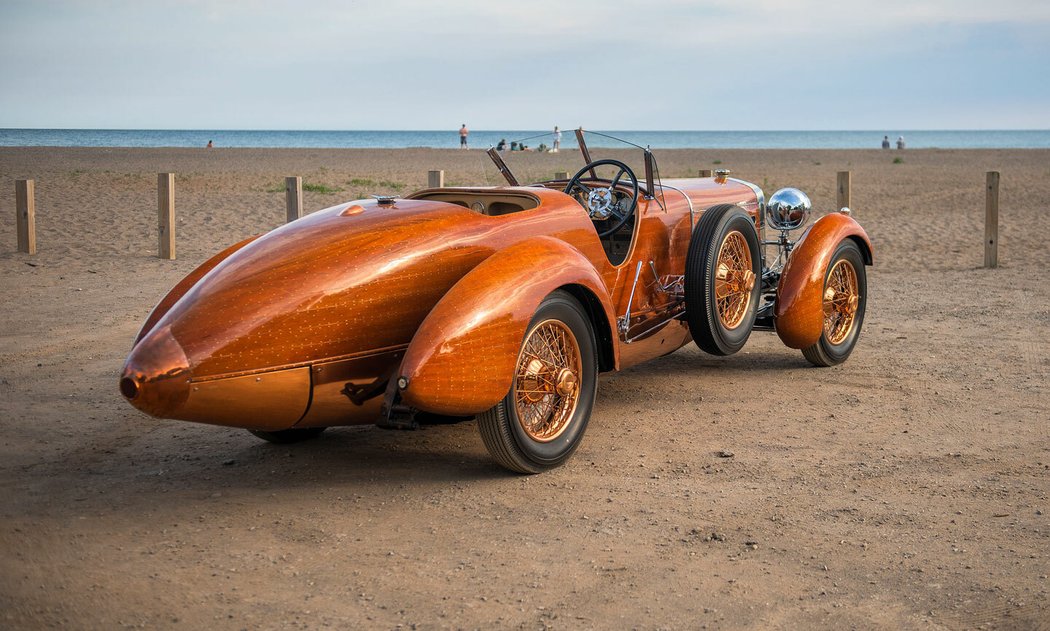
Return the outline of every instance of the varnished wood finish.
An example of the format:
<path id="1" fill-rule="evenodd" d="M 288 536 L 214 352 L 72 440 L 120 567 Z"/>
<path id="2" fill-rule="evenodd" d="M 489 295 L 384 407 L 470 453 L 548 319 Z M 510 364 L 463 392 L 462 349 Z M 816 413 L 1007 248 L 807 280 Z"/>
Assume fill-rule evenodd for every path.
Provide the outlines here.
<path id="1" fill-rule="evenodd" d="M 443 297 L 420 327 L 408 349 L 401 371 L 409 385 L 402 393 L 403 400 L 410 405 L 433 412 L 450 415 L 471 415 L 480 413 L 495 405 L 510 389 L 520 346 L 530 320 L 543 299 L 558 288 L 575 285 L 587 290 L 603 308 L 600 314 L 607 325 L 615 326 L 615 317 L 604 282 L 591 263 L 581 253 L 564 242 L 551 237 L 536 237 L 497 252 L 465 276 Z"/>
<path id="2" fill-rule="evenodd" d="M 692 227 L 704 209 L 720 203 L 739 203 L 757 219 L 758 203 L 753 190 L 732 180 L 671 180 L 650 199 L 639 199 L 633 245 L 622 265 L 611 265 L 584 209 L 568 195 L 544 187 L 448 188 L 425 190 L 390 205 L 360 200 L 320 211 L 218 254 L 177 285 L 151 314 L 127 362 L 122 381 L 136 407 L 156 416 L 263 429 L 376 422 L 384 387 L 392 376 L 404 374 L 411 380 L 404 400 L 424 411 L 452 414 L 475 413 L 506 395 L 524 330 L 542 297 L 564 285 L 583 287 L 592 296 L 590 310 L 605 321 L 598 343 L 615 368 L 623 368 L 673 351 L 691 339 L 672 299 L 658 290 L 657 279 L 683 274 Z M 442 200 L 461 194 L 532 199 L 534 207 L 492 217 Z M 638 263 L 643 265 L 631 308 L 628 344 L 617 331 L 617 318 L 625 315 Z"/>
<path id="3" fill-rule="evenodd" d="M 563 194 L 540 188 L 508 191 L 533 198 L 537 208 L 501 217 L 488 217 L 455 205 L 431 201 L 399 200 L 393 207 L 362 201 L 327 209 L 280 228 L 201 267 L 169 294 L 143 328 L 170 330 L 166 338 L 144 335 L 133 350 L 124 374 L 139 382 L 142 390 L 158 389 L 170 367 L 147 360 L 148 370 L 135 368 L 145 360 L 170 355 L 165 349 L 169 337 L 177 341 L 185 372 L 194 383 L 340 361 L 377 349 L 406 346 L 428 313 L 455 282 L 496 251 L 545 231 L 566 242 L 576 242 L 594 258 L 603 257 L 601 245 L 583 211 Z M 150 404 L 150 397 L 144 392 L 131 403 L 156 416 L 187 418 L 186 410 Z M 338 424 L 337 414 L 318 416 Z M 378 373 L 392 374 L 397 366 L 387 366 Z M 357 411 L 347 398 L 347 413 Z M 235 409 L 236 399 L 226 405 Z"/>
<path id="4" fill-rule="evenodd" d="M 180 413 L 189 395 L 190 384 L 189 361 L 184 351 L 172 335 L 170 326 L 155 326 L 137 344 L 125 363 L 120 384 L 121 391 L 135 407 L 151 415 L 162 418 L 182 418 Z"/>
<path id="5" fill-rule="evenodd" d="M 296 427 L 319 427 L 339 425 L 372 424 L 378 418 L 382 404 L 382 395 L 386 388 L 389 379 L 393 377 L 404 355 L 404 346 L 367 353 L 356 357 L 329 362 L 316 363 L 312 368 L 312 397 L 309 409 Z"/>
<path id="6" fill-rule="evenodd" d="M 811 226 L 796 245 L 783 271 L 778 287 L 774 315 L 776 332 L 786 346 L 798 349 L 805 348 L 819 341 L 823 327 L 823 293 L 825 276 L 835 249 L 844 238 L 856 238 L 867 265 L 872 263 L 872 250 L 869 238 L 863 228 L 852 218 L 844 214 L 832 213 L 820 219 Z"/>
<path id="7" fill-rule="evenodd" d="M 131 391 L 127 382 L 133 383 L 135 394 L 130 401 L 141 410 L 157 417 L 172 418 L 215 424 L 266 430 L 285 429 L 295 424 L 306 410 L 310 395 L 310 372 L 308 366 L 242 376 L 211 379 L 197 379 L 190 369 L 191 361 L 167 324 L 153 328 L 139 343 L 125 364 L 121 387 L 126 397 Z"/>
<path id="8" fill-rule="evenodd" d="M 209 271 L 232 254 L 260 236 L 256 235 L 227 248 L 206 261 L 195 269 L 172 288 L 150 313 L 135 339 L 136 344 L 154 327 L 161 317 L 167 313 L 173 305 L 203 277 Z"/>

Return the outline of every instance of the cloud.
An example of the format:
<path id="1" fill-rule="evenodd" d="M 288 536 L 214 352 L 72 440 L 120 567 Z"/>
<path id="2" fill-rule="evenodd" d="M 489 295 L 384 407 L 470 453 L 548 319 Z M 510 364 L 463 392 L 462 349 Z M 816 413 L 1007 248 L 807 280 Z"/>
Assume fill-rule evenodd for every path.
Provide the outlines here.
<path id="1" fill-rule="evenodd" d="M 881 114 L 906 127 L 909 121 L 936 121 L 938 109 L 958 112 L 953 120 L 988 121 L 988 111 L 1017 112 L 1016 125 L 1048 126 L 1038 113 L 1043 104 L 1050 112 L 1050 91 L 1022 71 L 1050 64 L 1050 5 L 1007 0 L 992 4 L 970 0 L 928 2 L 870 1 L 839 3 L 799 0 L 789 4 L 767 0 L 626 0 L 619 2 L 540 0 L 524 3 L 466 0 L 421 3 L 396 0 L 211 2 L 203 0 L 76 2 L 14 0 L 0 4 L 0 81 L 21 88 L 0 93 L 0 126 L 40 126 L 377 128 L 444 127 L 465 117 L 476 127 L 547 127 L 551 120 L 618 128 L 802 128 L 867 125 Z M 978 70 L 995 92 L 979 99 L 959 77 L 973 77 Z"/>

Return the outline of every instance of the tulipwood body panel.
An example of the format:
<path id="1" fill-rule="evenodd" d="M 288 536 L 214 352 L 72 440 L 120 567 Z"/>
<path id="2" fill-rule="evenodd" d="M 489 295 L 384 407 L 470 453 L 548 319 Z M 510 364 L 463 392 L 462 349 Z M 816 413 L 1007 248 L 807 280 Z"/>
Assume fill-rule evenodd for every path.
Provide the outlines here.
<path id="1" fill-rule="evenodd" d="M 404 396 L 420 409 L 442 413 L 472 413 L 509 389 L 511 365 L 532 310 L 547 293 L 565 284 L 588 288 L 608 329 L 602 340 L 613 367 L 623 368 L 673 351 L 691 339 L 657 280 L 683 274 L 692 229 L 704 209 L 719 203 L 738 203 L 758 218 L 758 202 L 752 189 L 733 180 L 669 180 L 653 199 L 639 199 L 633 244 L 623 264 L 611 264 L 584 209 L 573 198 L 544 186 L 425 190 L 391 204 L 359 200 L 320 211 L 224 251 L 201 266 L 174 288 L 149 317 L 125 366 L 121 387 L 134 406 L 156 416 L 262 429 L 375 422 L 385 386 L 394 375 L 406 374 L 412 382 Z M 477 196 L 492 195 L 523 209 L 490 216 L 443 200 L 458 190 Z M 629 340 L 620 334 L 617 321 L 630 307 Z"/>
<path id="2" fill-rule="evenodd" d="M 545 297 L 559 288 L 574 287 L 586 292 L 601 308 L 594 315 L 598 325 L 608 329 L 615 318 L 604 282 L 591 263 L 581 253 L 564 242 L 550 237 L 536 237 L 500 251 L 479 265 L 462 279 L 443 297 L 420 327 L 408 349 L 400 374 L 409 383 L 402 393 L 403 402 L 421 409 L 445 415 L 474 415 L 493 407 L 509 391 L 519 349 L 529 321 Z"/>
<path id="3" fill-rule="evenodd" d="M 833 213 L 821 218 L 810 227 L 796 245 L 783 271 L 779 282 L 774 310 L 774 321 L 777 334 L 786 346 L 798 349 L 805 348 L 819 341 L 823 328 L 823 293 L 826 273 L 835 249 L 843 239 L 852 238 L 857 241 L 868 265 L 872 264 L 872 250 L 870 241 L 864 229 L 853 219 L 845 214 Z"/>
<path id="4" fill-rule="evenodd" d="M 257 235 L 235 244 L 215 255 L 196 268 L 172 288 L 153 309 L 134 340 L 136 344 L 142 339 L 185 293 L 189 291 L 201 278 L 233 253 L 240 249 L 258 237 Z"/>

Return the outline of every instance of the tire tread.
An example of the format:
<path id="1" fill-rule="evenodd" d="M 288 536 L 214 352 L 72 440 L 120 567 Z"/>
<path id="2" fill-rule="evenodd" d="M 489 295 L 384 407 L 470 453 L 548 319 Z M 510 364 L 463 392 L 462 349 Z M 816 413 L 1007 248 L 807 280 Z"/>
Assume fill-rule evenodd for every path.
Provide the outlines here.
<path id="1" fill-rule="evenodd" d="M 719 243 L 713 243 L 714 232 L 727 214 L 740 209 L 734 204 L 722 204 L 711 207 L 704 212 L 693 231 L 687 255 L 685 283 L 686 318 L 693 340 L 700 349 L 709 354 L 720 356 L 730 355 L 740 350 L 747 341 L 756 316 L 756 305 L 752 306 L 749 320 L 739 325 L 747 328 L 747 335 L 736 344 L 724 344 L 717 339 L 714 332 L 720 329 L 721 323 L 715 310 L 708 308 L 708 278 L 717 261 Z M 757 233 L 753 231 L 754 239 L 749 241 L 749 247 L 759 243 Z M 753 248 L 752 257 L 760 257 L 760 253 Z M 761 263 L 757 275 L 761 278 Z"/>
<path id="2" fill-rule="evenodd" d="M 512 471 L 525 474 L 532 474 L 539 473 L 543 470 L 530 463 L 515 445 L 514 439 L 509 430 L 509 424 L 512 420 L 508 417 L 505 400 L 497 404 L 477 417 L 479 430 L 484 444 L 492 457 L 498 464 Z"/>

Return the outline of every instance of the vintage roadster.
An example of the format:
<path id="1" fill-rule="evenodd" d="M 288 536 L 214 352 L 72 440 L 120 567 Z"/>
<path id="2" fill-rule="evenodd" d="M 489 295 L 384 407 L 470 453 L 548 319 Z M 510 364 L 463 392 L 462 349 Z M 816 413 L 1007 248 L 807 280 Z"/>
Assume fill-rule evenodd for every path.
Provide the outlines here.
<path id="1" fill-rule="evenodd" d="M 143 325 L 118 383 L 130 404 L 153 416 L 241 427 L 275 443 L 312 438 L 331 425 L 374 424 L 386 428 L 412 428 L 427 420 L 476 417 L 482 440 L 498 464 L 517 472 L 536 473 L 562 464 L 579 445 L 592 412 L 598 375 L 671 353 L 692 340 L 705 352 L 725 356 L 740 350 L 754 329 L 771 330 L 816 366 L 830 366 L 846 360 L 857 342 L 865 312 L 867 266 L 873 262 L 868 235 L 845 209 L 822 216 L 795 242 L 788 235 L 805 224 L 812 207 L 808 198 L 795 188 L 778 191 L 767 202 L 760 188 L 716 170 L 714 177 L 661 180 L 653 153 L 642 147 L 642 174 L 616 159 L 592 160 L 582 130 L 576 131 L 585 165 L 571 177 L 521 186 L 498 152 L 489 152 L 508 186 L 429 188 L 401 198 L 350 201 L 318 212 L 228 248 L 197 268 L 165 295 Z"/>

